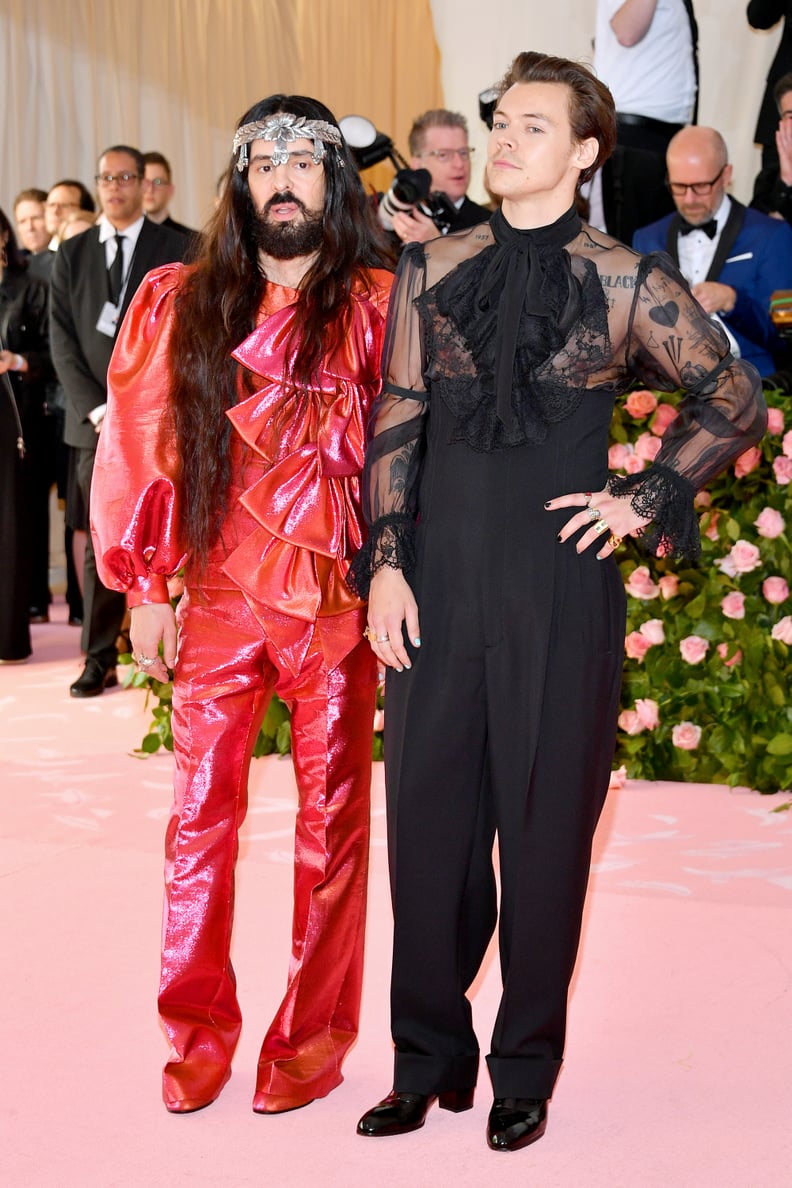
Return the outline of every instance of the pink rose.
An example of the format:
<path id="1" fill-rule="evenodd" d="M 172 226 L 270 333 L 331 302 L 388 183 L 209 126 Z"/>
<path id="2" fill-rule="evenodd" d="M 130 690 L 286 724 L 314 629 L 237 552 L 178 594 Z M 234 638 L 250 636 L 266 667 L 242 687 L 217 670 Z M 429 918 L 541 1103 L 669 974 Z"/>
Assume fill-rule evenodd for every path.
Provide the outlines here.
<path id="1" fill-rule="evenodd" d="M 651 391 L 647 390 L 637 390 L 630 393 L 626 400 L 625 405 L 626 410 L 629 414 L 637 419 L 641 419 L 654 412 L 657 407 L 658 403 L 657 399 Z"/>
<path id="2" fill-rule="evenodd" d="M 732 667 L 742 662 L 742 653 L 739 648 L 731 658 L 727 659 L 729 650 L 729 646 L 725 641 L 717 645 L 717 652 L 726 667 Z"/>
<path id="3" fill-rule="evenodd" d="M 773 469 L 776 480 L 779 485 L 787 485 L 792 479 L 792 459 L 785 456 L 777 456 L 773 461 Z"/>
<path id="4" fill-rule="evenodd" d="M 639 633 L 645 637 L 653 645 L 657 645 L 662 644 L 665 640 L 665 634 L 663 622 L 659 619 L 653 619 L 645 622 L 639 627 Z"/>
<path id="5" fill-rule="evenodd" d="M 626 784 L 626 768 L 623 764 L 620 768 L 612 770 L 611 773 L 608 787 L 608 791 L 618 791 L 623 790 Z"/>
<path id="6" fill-rule="evenodd" d="M 643 635 L 637 631 L 627 634 L 625 641 L 625 652 L 628 658 L 642 662 L 647 652 L 652 646 L 651 642 Z"/>
<path id="7" fill-rule="evenodd" d="M 758 547 L 744 540 L 738 540 L 732 548 L 727 556 L 716 561 L 716 565 L 729 576 L 734 576 L 751 572 L 761 564 L 761 556 Z"/>
<path id="8" fill-rule="evenodd" d="M 624 468 L 628 474 L 634 474 L 643 470 L 646 465 L 645 461 L 635 453 L 634 453 L 628 457 Z"/>
<path id="9" fill-rule="evenodd" d="M 618 725 L 621 730 L 631 736 L 637 735 L 644 730 L 644 726 L 638 713 L 634 710 L 625 710 L 618 716 Z"/>
<path id="10" fill-rule="evenodd" d="M 771 406 L 768 410 L 768 426 L 767 433 L 774 435 L 778 435 L 783 432 L 785 423 L 782 410 Z"/>
<path id="11" fill-rule="evenodd" d="M 676 419 L 677 410 L 671 405 L 662 402 L 658 407 L 650 424 L 651 431 L 660 438 L 672 422 Z"/>
<path id="12" fill-rule="evenodd" d="M 645 432 L 638 437 L 635 443 L 635 452 L 637 456 L 645 461 L 650 462 L 655 459 L 661 448 L 662 444 L 659 438 L 648 432 Z"/>
<path id="13" fill-rule="evenodd" d="M 380 709 L 376 709 L 374 714 L 373 727 L 373 731 L 376 733 L 381 733 L 384 729 L 384 711 Z"/>
<path id="14" fill-rule="evenodd" d="M 702 731 L 700 727 L 688 721 L 684 721 L 673 727 L 672 734 L 672 743 L 677 748 L 690 751 L 697 748 L 701 739 Z"/>
<path id="15" fill-rule="evenodd" d="M 652 699 L 640 699 L 636 699 L 635 709 L 645 729 L 654 730 L 659 724 L 659 707 L 657 702 Z"/>
<path id="16" fill-rule="evenodd" d="M 621 470 L 626 468 L 627 460 L 633 455 L 634 451 L 631 445 L 621 443 L 617 443 L 610 446 L 608 453 L 608 466 L 610 470 Z"/>
<path id="17" fill-rule="evenodd" d="M 725 617 L 736 620 L 745 618 L 745 595 L 737 591 L 732 591 L 725 596 L 721 601 L 721 608 Z"/>
<path id="18" fill-rule="evenodd" d="M 718 524 L 721 517 L 721 512 L 717 510 L 713 510 L 706 513 L 707 521 L 707 526 L 704 530 L 704 535 L 709 539 L 716 542 L 719 538 Z"/>
<path id="19" fill-rule="evenodd" d="M 660 593 L 663 600 L 668 600 L 674 597 L 678 593 L 679 587 L 679 578 L 674 574 L 667 574 L 660 577 L 659 582 Z"/>
<path id="20" fill-rule="evenodd" d="M 648 567 L 639 565 L 632 573 L 625 584 L 625 589 L 630 596 L 643 600 L 649 600 L 658 596 L 660 587 L 651 579 Z"/>
<path id="21" fill-rule="evenodd" d="M 691 635 L 680 641 L 679 648 L 683 659 L 688 663 L 692 665 L 700 663 L 704 659 L 709 646 L 709 641 L 697 635 Z"/>
<path id="22" fill-rule="evenodd" d="M 734 471 L 737 478 L 741 478 L 751 473 L 760 463 L 762 456 L 761 450 L 755 446 L 750 448 L 739 456 L 735 463 Z"/>
<path id="23" fill-rule="evenodd" d="M 787 615 L 772 627 L 771 635 L 774 640 L 778 640 L 788 645 L 792 645 L 792 616 Z"/>
<path id="24" fill-rule="evenodd" d="M 756 529 L 760 536 L 769 539 L 774 539 L 783 533 L 785 528 L 785 521 L 781 513 L 771 507 L 765 507 L 754 522 Z"/>
<path id="25" fill-rule="evenodd" d="M 773 605 L 779 605 L 785 601 L 789 596 L 789 588 L 788 584 L 784 578 L 779 576 L 770 576 L 763 581 L 762 590 L 763 594 L 767 601 Z"/>
<path id="26" fill-rule="evenodd" d="M 694 507 L 699 508 L 708 508 L 711 506 L 712 500 L 711 494 L 706 490 L 702 490 L 697 493 L 694 498 Z"/>
<path id="27" fill-rule="evenodd" d="M 788 458 L 792 458 L 792 429 L 784 435 L 782 439 L 782 454 Z"/>

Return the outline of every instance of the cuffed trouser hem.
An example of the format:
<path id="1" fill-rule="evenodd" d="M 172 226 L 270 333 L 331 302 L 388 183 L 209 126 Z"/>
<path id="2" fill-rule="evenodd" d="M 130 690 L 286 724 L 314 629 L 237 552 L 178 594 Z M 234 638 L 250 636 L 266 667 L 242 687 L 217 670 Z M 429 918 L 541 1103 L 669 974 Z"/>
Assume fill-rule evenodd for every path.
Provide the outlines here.
<path id="1" fill-rule="evenodd" d="M 432 1095 L 449 1091 L 470 1089 L 476 1086 L 479 1063 L 479 1054 L 453 1057 L 442 1057 L 413 1053 L 404 1053 L 396 1051 L 394 1063 L 394 1091 L 426 1095 Z"/>
<path id="2" fill-rule="evenodd" d="M 549 1099 L 552 1095 L 556 1080 L 562 1065 L 561 1059 L 556 1061 L 529 1057 L 516 1057 L 506 1058 L 487 1055 L 486 1060 L 493 1087 L 495 1099 L 508 1097 Z"/>

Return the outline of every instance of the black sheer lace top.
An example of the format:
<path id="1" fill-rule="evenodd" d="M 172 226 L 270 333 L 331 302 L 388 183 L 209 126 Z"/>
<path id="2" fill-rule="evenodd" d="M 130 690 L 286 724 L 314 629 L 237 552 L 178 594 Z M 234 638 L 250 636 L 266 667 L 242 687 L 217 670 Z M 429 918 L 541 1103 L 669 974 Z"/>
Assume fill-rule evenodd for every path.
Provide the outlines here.
<path id="1" fill-rule="evenodd" d="M 670 554 L 696 556 L 699 544 L 693 494 L 764 434 L 767 419 L 758 373 L 751 365 L 731 357 L 725 337 L 694 300 L 684 280 L 664 253 L 642 256 L 582 223 L 573 209 L 551 226 L 525 232 L 512 228 L 498 211 L 487 224 L 425 244 L 413 244 L 403 252 L 392 294 L 384 351 L 382 391 L 372 410 L 363 486 L 364 511 L 369 527 L 369 542 L 357 557 L 349 580 L 358 593 L 366 593 L 371 575 L 385 564 L 411 571 L 423 440 L 430 401 L 441 399 L 454 416 L 453 438 L 478 451 L 491 452 L 543 441 L 552 427 L 568 418 L 592 392 L 621 395 L 636 383 L 664 391 L 686 390 L 677 417 L 666 432 L 656 462 L 636 475 L 610 477 L 611 492 L 630 496 L 637 512 L 653 521 L 643 538 L 647 546 Z"/>

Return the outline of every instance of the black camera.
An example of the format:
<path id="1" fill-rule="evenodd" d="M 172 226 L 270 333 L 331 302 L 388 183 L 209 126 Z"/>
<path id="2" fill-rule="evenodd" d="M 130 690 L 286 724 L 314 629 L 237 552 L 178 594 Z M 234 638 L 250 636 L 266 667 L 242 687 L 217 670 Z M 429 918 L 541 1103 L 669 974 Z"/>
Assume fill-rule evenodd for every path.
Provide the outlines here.
<path id="1" fill-rule="evenodd" d="M 431 192 L 431 173 L 425 169 L 412 170 L 408 169 L 401 169 L 396 174 L 390 188 L 379 203 L 378 216 L 383 228 L 393 231 L 393 216 L 398 213 L 410 213 L 413 209 L 417 209 L 432 221 L 440 234 L 445 234 L 451 226 L 455 212 L 455 208 L 446 195 L 440 192 Z"/>

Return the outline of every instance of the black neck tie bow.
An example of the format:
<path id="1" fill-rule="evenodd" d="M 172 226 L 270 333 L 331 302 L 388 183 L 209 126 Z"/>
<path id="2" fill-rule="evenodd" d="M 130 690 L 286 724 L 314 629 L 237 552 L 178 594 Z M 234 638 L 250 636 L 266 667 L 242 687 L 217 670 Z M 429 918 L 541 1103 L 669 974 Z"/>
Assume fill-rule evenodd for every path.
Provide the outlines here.
<path id="1" fill-rule="evenodd" d="M 696 230 L 704 232 L 710 239 L 714 239 L 717 233 L 717 222 L 715 218 L 712 218 L 705 223 L 698 225 L 693 225 L 682 218 L 679 227 L 679 234 L 685 236 Z"/>

